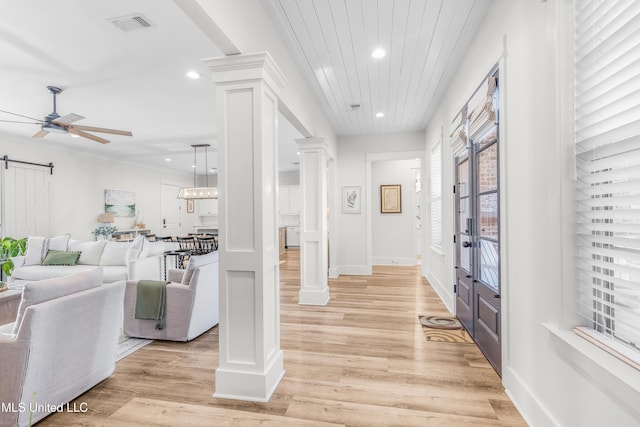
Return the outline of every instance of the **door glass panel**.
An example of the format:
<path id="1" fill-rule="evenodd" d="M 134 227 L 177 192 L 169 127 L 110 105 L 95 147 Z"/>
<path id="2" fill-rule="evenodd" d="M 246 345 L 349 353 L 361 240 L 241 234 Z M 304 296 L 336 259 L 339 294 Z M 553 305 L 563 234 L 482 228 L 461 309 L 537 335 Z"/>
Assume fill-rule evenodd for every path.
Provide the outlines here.
<path id="1" fill-rule="evenodd" d="M 490 193 L 478 197 L 479 206 L 478 207 L 479 216 L 478 220 L 479 226 L 479 233 L 480 237 L 484 237 L 498 239 L 498 208 L 497 193 Z"/>
<path id="2" fill-rule="evenodd" d="M 468 272 L 472 271 L 471 270 L 471 250 L 470 239 L 465 237 L 461 237 L 459 244 L 459 255 L 460 253 L 459 265 Z M 465 247 L 466 244 L 469 247 Z"/>
<path id="3" fill-rule="evenodd" d="M 458 218 L 459 222 L 458 227 L 459 232 L 463 234 L 469 234 L 468 225 L 468 219 L 470 216 L 470 208 L 469 206 L 470 202 L 470 198 L 459 199 L 459 213 Z"/>
<path id="4" fill-rule="evenodd" d="M 498 175 L 497 148 L 497 144 L 494 144 L 478 154 L 478 192 L 481 193 L 497 189 Z"/>
<path id="5" fill-rule="evenodd" d="M 464 197 L 469 195 L 469 173 L 468 162 L 469 161 L 465 160 L 458 164 L 458 191 L 459 197 Z"/>
<path id="6" fill-rule="evenodd" d="M 499 284 L 499 250 L 498 243 L 480 239 L 479 251 L 480 253 L 479 265 L 480 280 L 498 292 Z"/>

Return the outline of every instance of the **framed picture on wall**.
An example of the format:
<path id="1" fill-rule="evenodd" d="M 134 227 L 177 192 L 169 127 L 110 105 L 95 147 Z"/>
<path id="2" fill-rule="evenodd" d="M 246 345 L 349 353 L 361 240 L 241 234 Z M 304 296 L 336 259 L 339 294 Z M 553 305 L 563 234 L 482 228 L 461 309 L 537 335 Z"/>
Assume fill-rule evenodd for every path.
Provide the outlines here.
<path id="1" fill-rule="evenodd" d="M 355 213 L 359 214 L 361 211 L 361 186 L 342 186 L 342 213 Z"/>
<path id="2" fill-rule="evenodd" d="M 194 199 L 188 199 L 186 200 L 187 208 L 187 213 L 194 213 Z"/>
<path id="3" fill-rule="evenodd" d="M 381 207 L 381 213 L 401 213 L 401 185 L 380 185 Z"/>

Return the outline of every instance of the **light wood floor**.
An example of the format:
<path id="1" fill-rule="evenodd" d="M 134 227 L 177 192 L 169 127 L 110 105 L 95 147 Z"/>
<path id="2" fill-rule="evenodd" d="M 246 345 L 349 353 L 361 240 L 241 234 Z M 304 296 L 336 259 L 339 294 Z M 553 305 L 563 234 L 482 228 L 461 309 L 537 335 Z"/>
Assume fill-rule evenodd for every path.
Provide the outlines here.
<path id="1" fill-rule="evenodd" d="M 337 425 L 354 426 L 514 426 L 526 424 L 505 394 L 499 378 L 474 344 L 427 343 L 418 321 L 418 314 L 448 314 L 433 290 L 420 275 L 419 267 L 375 267 L 373 276 L 344 276 L 330 281 L 331 301 L 324 307 L 301 306 L 297 304 L 299 285 L 299 251 L 289 250 L 281 261 L 281 347 L 284 352 L 285 376 L 269 402 L 264 404 L 212 398 L 215 387 L 214 371 L 218 364 L 218 327 L 189 343 L 154 342 L 119 362 L 112 376 L 77 399 L 76 407 L 85 402 L 89 411 L 85 413 L 58 413 L 45 418 L 38 426 L 158 425 L 169 426 Z"/>

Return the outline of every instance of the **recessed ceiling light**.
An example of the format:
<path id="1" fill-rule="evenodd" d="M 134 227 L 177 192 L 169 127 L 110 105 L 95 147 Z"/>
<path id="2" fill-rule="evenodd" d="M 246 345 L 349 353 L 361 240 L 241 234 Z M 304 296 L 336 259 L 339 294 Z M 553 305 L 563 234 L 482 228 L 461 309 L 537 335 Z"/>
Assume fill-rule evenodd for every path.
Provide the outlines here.
<path id="1" fill-rule="evenodd" d="M 170 158 L 167 158 L 163 159 L 167 162 L 169 162 L 173 160 Z"/>
<path id="2" fill-rule="evenodd" d="M 383 58 L 386 54 L 385 50 L 382 48 L 377 48 L 372 51 L 371 56 L 376 59 L 378 59 Z"/>
<path id="3" fill-rule="evenodd" d="M 201 77 L 199 73 L 193 70 L 186 73 L 187 77 L 191 79 L 198 79 Z"/>
<path id="4" fill-rule="evenodd" d="M 300 155 L 301 153 L 300 152 L 296 152 L 296 155 Z"/>
<path id="5" fill-rule="evenodd" d="M 375 114 L 375 117 L 380 118 L 384 117 L 384 113 L 383 112 L 379 112 Z"/>
<path id="6" fill-rule="evenodd" d="M 195 168 L 196 168 L 196 165 L 193 165 L 190 167 Z"/>

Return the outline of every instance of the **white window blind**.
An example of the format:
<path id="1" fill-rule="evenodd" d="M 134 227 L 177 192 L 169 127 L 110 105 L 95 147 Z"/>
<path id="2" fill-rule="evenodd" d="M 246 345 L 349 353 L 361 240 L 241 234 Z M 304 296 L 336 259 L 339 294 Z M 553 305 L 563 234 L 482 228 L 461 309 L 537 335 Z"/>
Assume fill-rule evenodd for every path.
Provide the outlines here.
<path id="1" fill-rule="evenodd" d="M 441 179 L 442 161 L 442 145 L 439 140 L 432 148 L 431 153 L 430 173 L 431 195 L 431 247 L 438 252 L 442 253 L 443 234 L 442 213 L 442 183 Z"/>
<path id="2" fill-rule="evenodd" d="M 632 0 L 621 1 L 599 0 L 575 0 L 575 122 L 577 169 L 577 232 L 579 280 L 579 305 L 584 327 L 591 329 L 591 334 L 622 348 L 624 352 L 632 351 L 634 360 L 640 360 L 640 2 Z"/>

